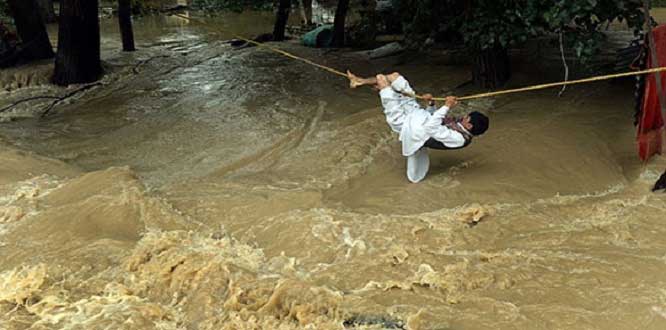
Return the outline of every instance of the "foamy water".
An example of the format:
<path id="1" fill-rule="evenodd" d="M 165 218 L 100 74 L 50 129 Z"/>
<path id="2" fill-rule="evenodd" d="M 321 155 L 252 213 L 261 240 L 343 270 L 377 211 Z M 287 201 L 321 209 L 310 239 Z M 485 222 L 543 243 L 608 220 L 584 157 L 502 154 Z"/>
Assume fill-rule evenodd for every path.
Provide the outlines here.
<path id="1" fill-rule="evenodd" d="M 427 180 L 416 185 L 407 182 L 399 144 L 382 117 L 378 97 L 370 90 L 348 90 L 343 80 L 256 49 L 234 50 L 207 31 L 168 25 L 144 34 L 144 48 L 131 55 L 104 52 L 109 71 L 103 87 L 85 92 L 40 121 L 32 116 L 40 104 L 27 104 L 3 115 L 0 133 L 0 329 L 624 329 L 661 329 L 666 327 L 666 223 L 666 196 L 648 191 L 666 164 L 661 158 L 642 168 L 634 153 L 631 84 L 601 84 L 572 88 L 561 99 L 551 90 L 463 104 L 460 111 L 483 110 L 491 115 L 491 131 L 463 151 L 431 152 L 432 166 Z M 467 79 L 467 68 L 436 66 L 426 60 L 397 67 L 390 60 L 368 62 L 350 55 L 333 56 L 287 44 L 281 46 L 336 67 L 348 67 L 365 75 L 382 70 L 400 70 L 420 92 L 449 90 Z M 53 87 L 36 86 L 3 93 L 3 102 L 60 90 Z M 512 84 L 525 85 L 531 80 L 519 70 Z M 162 28 L 168 40 L 155 43 Z M 107 48 L 118 42 L 106 40 Z"/>

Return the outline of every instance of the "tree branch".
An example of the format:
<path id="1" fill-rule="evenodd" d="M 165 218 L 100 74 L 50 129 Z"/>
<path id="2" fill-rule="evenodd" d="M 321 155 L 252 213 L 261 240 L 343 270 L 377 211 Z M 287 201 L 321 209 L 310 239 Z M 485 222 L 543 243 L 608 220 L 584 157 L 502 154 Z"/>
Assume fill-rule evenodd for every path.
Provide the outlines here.
<path id="1" fill-rule="evenodd" d="M 0 113 L 4 112 L 22 103 L 23 103 L 35 100 L 44 99 L 57 99 L 60 97 L 54 96 L 36 96 L 17 101 L 5 107 L 0 109 Z"/>
<path id="2" fill-rule="evenodd" d="M 55 101 L 53 101 L 50 105 L 46 107 L 40 116 L 40 118 L 42 118 L 46 117 L 53 108 L 58 104 L 66 99 L 86 90 L 90 89 L 97 86 L 102 85 L 102 82 L 94 82 L 96 83 L 91 83 L 83 86 L 78 89 L 75 90 L 68 93 L 63 96 L 57 97 Z"/>
<path id="3" fill-rule="evenodd" d="M 564 30 L 560 29 L 559 34 L 559 40 L 561 56 L 565 70 L 565 74 L 564 81 L 568 81 L 569 77 L 569 68 L 567 64 L 564 51 L 563 35 L 563 31 Z M 558 94 L 558 98 L 562 96 L 566 89 L 567 85 L 564 85 L 561 90 Z"/>

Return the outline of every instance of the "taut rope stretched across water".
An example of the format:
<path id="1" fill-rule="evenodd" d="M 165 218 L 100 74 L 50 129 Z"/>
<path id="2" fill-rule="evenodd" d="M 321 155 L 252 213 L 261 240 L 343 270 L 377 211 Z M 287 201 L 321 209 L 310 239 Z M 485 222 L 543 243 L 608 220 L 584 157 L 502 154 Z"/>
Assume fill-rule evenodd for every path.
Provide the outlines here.
<path id="1" fill-rule="evenodd" d="M 501 95 L 517 93 L 578 84 L 593 82 L 631 76 L 641 75 L 666 71 L 666 67 L 657 67 L 657 68 L 598 76 L 575 80 L 535 85 L 519 88 L 492 92 L 482 93 L 467 96 L 457 97 L 459 101 L 491 97 Z M 281 49 L 231 33 L 233 37 L 280 54 L 289 58 L 291 58 L 322 69 L 334 74 L 348 78 L 347 74 L 333 68 L 319 64 L 307 59 L 290 53 Z M 181 14 L 173 14 L 175 16 L 204 25 L 210 25 L 202 20 L 185 16 Z M 444 101 L 445 97 L 435 97 L 433 100 Z M 423 96 L 417 94 L 413 95 L 409 94 L 416 98 L 423 99 Z M 216 27 L 218 30 L 229 33 L 231 32 Z"/>

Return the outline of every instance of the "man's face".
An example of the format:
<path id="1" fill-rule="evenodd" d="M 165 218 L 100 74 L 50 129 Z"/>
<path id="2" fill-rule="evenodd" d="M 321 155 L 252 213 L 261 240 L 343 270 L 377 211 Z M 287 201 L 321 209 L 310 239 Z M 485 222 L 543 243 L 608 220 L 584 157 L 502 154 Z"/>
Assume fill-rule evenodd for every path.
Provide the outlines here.
<path id="1" fill-rule="evenodd" d="M 461 123 L 466 130 L 470 131 L 473 127 L 473 126 L 470 120 L 470 116 L 469 115 L 465 115 L 467 116 L 464 116 L 461 122 Z"/>

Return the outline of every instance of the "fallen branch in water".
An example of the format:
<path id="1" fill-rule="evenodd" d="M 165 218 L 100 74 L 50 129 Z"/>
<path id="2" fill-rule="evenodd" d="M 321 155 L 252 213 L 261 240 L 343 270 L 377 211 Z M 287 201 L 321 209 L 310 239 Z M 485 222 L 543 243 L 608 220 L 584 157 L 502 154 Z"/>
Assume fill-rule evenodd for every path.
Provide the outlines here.
<path id="1" fill-rule="evenodd" d="M 20 104 L 31 101 L 35 100 L 44 99 L 57 99 L 60 97 L 54 96 L 36 96 L 17 101 L 5 107 L 0 109 L 0 113 L 4 112 L 10 109 L 15 107 Z"/>
<path id="2" fill-rule="evenodd" d="M 31 101 L 43 99 L 50 99 L 54 100 L 51 104 L 44 108 L 43 112 L 39 117 L 44 117 L 59 103 L 63 101 L 68 98 L 73 96 L 80 92 L 90 89 L 96 86 L 102 85 L 102 82 L 94 82 L 96 83 L 87 84 L 62 96 L 49 96 L 49 95 L 29 97 L 30 98 L 23 99 L 16 101 L 9 105 L 5 107 L 0 109 L 0 113 L 4 112 L 13 108 L 20 104 L 25 103 Z"/>
<path id="3" fill-rule="evenodd" d="M 59 97 L 48 106 L 45 109 L 40 116 L 40 118 L 44 118 L 57 104 L 79 93 L 97 86 L 102 85 L 102 82 L 94 82 L 96 83 L 91 83 L 83 86 L 75 90 L 68 93 L 63 96 Z"/>

